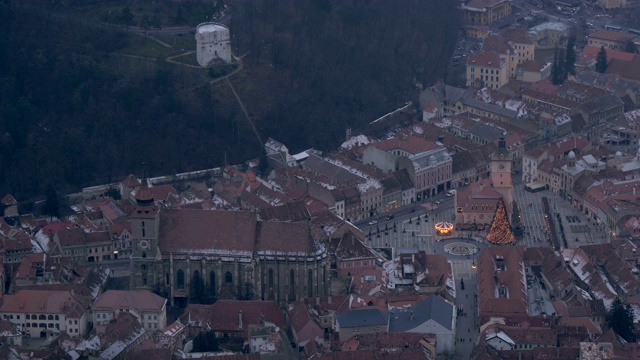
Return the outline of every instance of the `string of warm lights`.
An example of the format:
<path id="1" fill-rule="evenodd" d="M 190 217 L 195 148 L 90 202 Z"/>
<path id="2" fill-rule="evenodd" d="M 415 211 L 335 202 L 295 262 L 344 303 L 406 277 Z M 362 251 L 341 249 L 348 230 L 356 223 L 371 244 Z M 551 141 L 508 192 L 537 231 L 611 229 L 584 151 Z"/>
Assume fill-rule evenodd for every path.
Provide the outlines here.
<path id="1" fill-rule="evenodd" d="M 438 234 L 441 235 L 447 235 L 451 233 L 454 227 L 453 224 L 446 222 L 440 222 L 436 224 L 435 223 L 435 228 Z"/>
<path id="2" fill-rule="evenodd" d="M 492 225 L 490 230 L 487 236 L 487 241 L 491 243 L 500 245 L 509 244 L 514 241 L 514 236 L 511 229 L 504 203 L 501 198 L 498 202 L 496 211 Z"/>

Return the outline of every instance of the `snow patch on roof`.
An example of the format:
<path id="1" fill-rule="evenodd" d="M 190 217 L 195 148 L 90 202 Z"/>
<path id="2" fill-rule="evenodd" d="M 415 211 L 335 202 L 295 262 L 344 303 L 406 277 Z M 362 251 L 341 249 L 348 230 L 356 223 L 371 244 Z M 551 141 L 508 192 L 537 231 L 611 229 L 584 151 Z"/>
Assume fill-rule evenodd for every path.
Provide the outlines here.
<path id="1" fill-rule="evenodd" d="M 45 234 L 43 230 L 41 230 L 37 232 L 32 240 L 32 244 L 35 243 L 34 246 L 34 252 L 40 253 L 41 252 L 48 252 L 49 250 L 49 245 L 50 241 L 49 237 Z M 40 249 L 40 251 L 36 251 L 36 249 Z"/>
<path id="2" fill-rule="evenodd" d="M 331 163 L 344 169 L 366 180 L 365 181 L 356 185 L 361 193 L 365 193 L 370 189 L 382 189 L 382 184 L 377 180 L 372 178 L 368 175 L 356 169 L 344 164 L 340 161 L 335 159 L 326 159 L 326 161 Z"/>
<path id="3" fill-rule="evenodd" d="M 344 149 L 352 149 L 353 147 L 365 145 L 369 144 L 372 142 L 370 138 L 364 135 L 358 135 L 342 143 L 341 148 Z"/>

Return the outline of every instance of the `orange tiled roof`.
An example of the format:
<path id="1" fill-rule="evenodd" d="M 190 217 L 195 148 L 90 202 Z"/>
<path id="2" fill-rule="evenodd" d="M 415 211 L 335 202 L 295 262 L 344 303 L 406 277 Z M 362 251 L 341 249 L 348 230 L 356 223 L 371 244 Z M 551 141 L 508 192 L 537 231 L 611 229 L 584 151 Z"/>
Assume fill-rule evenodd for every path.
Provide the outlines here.
<path id="1" fill-rule="evenodd" d="M 589 38 L 599 39 L 608 41 L 623 42 L 627 40 L 635 39 L 635 36 L 621 32 L 618 32 L 604 29 L 600 29 L 589 35 Z"/>

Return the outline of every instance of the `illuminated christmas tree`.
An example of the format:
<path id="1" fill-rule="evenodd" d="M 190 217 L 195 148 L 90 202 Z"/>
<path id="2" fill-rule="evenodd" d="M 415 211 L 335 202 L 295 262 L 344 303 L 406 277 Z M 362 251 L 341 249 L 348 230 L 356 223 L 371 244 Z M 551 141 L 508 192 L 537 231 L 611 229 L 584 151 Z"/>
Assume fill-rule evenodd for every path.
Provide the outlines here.
<path id="1" fill-rule="evenodd" d="M 514 240 L 514 236 L 511 229 L 506 210 L 502 197 L 498 202 L 496 211 L 491 228 L 487 236 L 488 241 L 493 244 L 504 245 L 512 243 Z"/>

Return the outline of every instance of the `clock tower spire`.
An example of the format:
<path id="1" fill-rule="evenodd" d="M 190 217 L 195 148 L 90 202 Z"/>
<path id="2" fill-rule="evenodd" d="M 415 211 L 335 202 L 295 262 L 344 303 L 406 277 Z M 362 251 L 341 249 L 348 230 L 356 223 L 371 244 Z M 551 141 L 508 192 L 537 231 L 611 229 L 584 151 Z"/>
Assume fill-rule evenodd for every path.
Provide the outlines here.
<path id="1" fill-rule="evenodd" d="M 491 156 L 491 161 L 490 168 L 492 184 L 493 188 L 502 195 L 505 205 L 509 214 L 511 214 L 513 209 L 513 197 L 512 168 L 512 163 L 510 154 L 506 146 L 506 131 L 500 135 L 497 148 Z"/>

